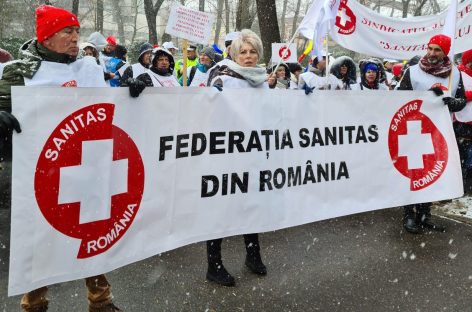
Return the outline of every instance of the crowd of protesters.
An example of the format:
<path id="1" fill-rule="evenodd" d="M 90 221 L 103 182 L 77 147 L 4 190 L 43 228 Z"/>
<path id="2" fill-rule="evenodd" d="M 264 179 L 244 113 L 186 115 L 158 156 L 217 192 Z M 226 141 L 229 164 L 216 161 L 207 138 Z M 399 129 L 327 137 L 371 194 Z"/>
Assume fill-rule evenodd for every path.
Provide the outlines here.
<path id="1" fill-rule="evenodd" d="M 472 176 L 472 124 L 462 121 L 460 113 L 472 99 L 472 50 L 463 53 L 459 67 L 447 56 L 451 45 L 450 37 L 438 35 L 431 37 L 426 55 L 415 57 L 407 62 L 366 58 L 356 64 L 352 58 L 344 55 L 335 59 L 329 55 L 314 58 L 305 69 L 299 63 L 259 65 L 263 50 L 262 41 L 254 32 L 247 30 L 227 34 L 225 40 L 225 50 L 222 55 L 211 46 L 200 48 L 192 44 L 187 47 L 187 59 L 175 59 L 180 48 L 172 42 L 166 42 L 159 46 L 144 42 L 140 49 L 137 64 L 127 63 L 127 48 L 111 36 L 106 37 L 96 31 L 80 44 L 80 24 L 75 15 L 63 9 L 43 5 L 36 10 L 37 26 L 36 38 L 24 43 L 19 52 L 19 60 L 13 61 L 10 53 L 0 49 L 0 151 L 5 154 L 0 157 L 8 159 L 11 155 L 11 136 L 13 131 L 21 132 L 20 122 L 11 114 L 11 86 L 23 85 L 30 86 L 127 87 L 132 97 L 138 97 L 146 87 L 214 87 L 223 92 L 227 88 L 243 88 L 286 89 L 290 92 L 304 92 L 311 97 L 314 90 L 391 90 L 430 90 L 440 97 L 451 112 L 455 113 L 454 124 L 466 178 Z M 109 284 L 104 275 L 86 278 L 88 291 L 89 311 L 98 312 L 120 311 L 113 303 Z M 420 233 L 423 227 L 443 232 L 445 228 L 432 221 L 429 202 L 404 207 L 403 227 L 410 233 Z M 221 251 L 222 239 L 207 241 L 208 270 L 206 279 L 227 286 L 235 286 L 235 280 L 223 265 Z M 243 235 L 247 253 L 245 264 L 254 274 L 267 275 L 267 269 L 262 261 L 257 233 Z M 26 311 L 46 311 L 48 306 L 46 298 L 47 286 L 24 295 L 20 305 Z M 47 71 L 51 64 L 70 64 L 74 62 L 83 62 L 83 66 L 88 68 L 88 77 L 63 76 L 60 71 Z M 39 72 L 42 79 L 36 79 Z M 443 94 L 448 89 L 448 95 Z"/>

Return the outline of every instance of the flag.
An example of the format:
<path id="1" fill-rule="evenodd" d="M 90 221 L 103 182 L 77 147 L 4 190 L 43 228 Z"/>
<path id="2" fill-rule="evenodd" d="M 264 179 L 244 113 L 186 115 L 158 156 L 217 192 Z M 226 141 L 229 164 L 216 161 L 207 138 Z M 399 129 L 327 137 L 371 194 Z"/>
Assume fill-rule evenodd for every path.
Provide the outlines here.
<path id="1" fill-rule="evenodd" d="M 442 34 L 449 36 L 451 39 L 451 47 L 448 55 L 451 60 L 452 61 L 453 61 L 454 51 L 454 45 L 456 29 L 457 13 L 457 0 L 451 0 L 451 1 L 446 18 L 445 23 Z"/>
<path id="2" fill-rule="evenodd" d="M 337 14 L 339 8 L 340 0 L 314 0 L 314 1 L 307 12 L 298 29 L 301 35 L 313 40 L 314 49 L 313 50 L 313 56 L 322 57 L 325 52 L 323 52 L 323 43 L 325 37 L 333 26 L 334 25 Z"/>

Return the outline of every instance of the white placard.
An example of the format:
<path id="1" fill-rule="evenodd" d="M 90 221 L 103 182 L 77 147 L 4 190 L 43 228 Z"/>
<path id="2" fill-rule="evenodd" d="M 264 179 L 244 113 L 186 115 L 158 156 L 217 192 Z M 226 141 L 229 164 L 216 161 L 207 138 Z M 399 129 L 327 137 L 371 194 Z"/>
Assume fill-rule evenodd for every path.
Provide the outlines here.
<path id="1" fill-rule="evenodd" d="M 197 10 L 193 10 L 181 5 L 174 5 L 171 10 L 166 28 L 166 33 L 176 37 L 189 40 L 190 42 L 194 42 L 206 45 L 210 40 L 212 26 L 215 18 L 213 14 L 202 12 Z"/>
<path id="2" fill-rule="evenodd" d="M 286 63 L 296 63 L 298 62 L 297 55 L 297 51 L 296 44 L 290 44 L 290 46 L 287 46 L 287 44 L 281 43 L 272 43 L 272 61 L 273 63 L 277 63 L 280 61 Z"/>

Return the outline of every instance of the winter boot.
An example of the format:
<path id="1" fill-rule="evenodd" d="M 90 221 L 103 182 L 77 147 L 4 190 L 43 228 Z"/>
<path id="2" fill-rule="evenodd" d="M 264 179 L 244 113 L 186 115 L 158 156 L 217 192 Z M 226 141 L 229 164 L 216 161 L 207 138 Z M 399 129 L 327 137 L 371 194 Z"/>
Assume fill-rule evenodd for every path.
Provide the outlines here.
<path id="1" fill-rule="evenodd" d="M 440 232 L 445 232 L 446 228 L 444 227 L 446 226 L 440 225 L 432 221 L 430 212 L 426 214 L 419 214 L 418 216 L 417 223 L 424 228 Z"/>
<path id="2" fill-rule="evenodd" d="M 100 307 L 90 306 L 89 304 L 89 312 L 122 312 L 122 310 L 117 307 L 112 303 L 110 303 Z"/>
<path id="3" fill-rule="evenodd" d="M 208 280 L 216 283 L 223 286 L 231 287 L 235 286 L 235 280 L 231 274 L 227 271 L 221 262 L 219 263 L 209 263 L 208 266 L 208 270 L 206 275 L 206 279 Z"/>
<path id="4" fill-rule="evenodd" d="M 207 241 L 207 250 L 208 266 L 208 270 L 206 275 L 206 279 L 221 285 L 230 287 L 235 285 L 235 279 L 231 275 L 225 268 L 222 263 L 221 254 L 221 247 L 222 239 L 213 240 Z"/>
<path id="5" fill-rule="evenodd" d="M 247 254 L 246 256 L 245 265 L 254 273 L 260 275 L 266 275 L 267 271 L 266 266 L 263 264 L 260 253 L 260 248 L 258 238 L 258 234 L 248 234 L 244 236 L 246 247 Z"/>
<path id="6" fill-rule="evenodd" d="M 415 214 L 413 205 L 406 205 L 408 206 L 404 206 L 404 210 L 403 225 L 406 231 L 413 234 L 417 234 L 421 231 L 420 230 L 416 222 Z"/>
<path id="7" fill-rule="evenodd" d="M 421 203 L 423 204 L 418 204 L 417 209 L 417 221 L 416 219 L 417 224 L 424 228 L 440 232 L 445 232 L 445 227 L 441 225 L 437 224 L 432 221 L 431 214 L 431 203 Z"/>

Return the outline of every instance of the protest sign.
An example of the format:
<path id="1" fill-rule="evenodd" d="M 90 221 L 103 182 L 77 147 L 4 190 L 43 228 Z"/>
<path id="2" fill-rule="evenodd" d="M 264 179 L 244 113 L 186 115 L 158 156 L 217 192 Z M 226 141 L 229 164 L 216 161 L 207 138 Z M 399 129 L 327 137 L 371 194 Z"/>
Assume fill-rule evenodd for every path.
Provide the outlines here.
<path id="1" fill-rule="evenodd" d="M 17 295 L 45 285 L 96 275 L 190 243 L 239 234 L 270 231 L 334 217 L 408 204 L 456 198 L 463 194 L 460 161 L 449 112 L 441 99 L 430 92 L 401 91 L 392 96 L 389 92 L 316 91 L 310 96 L 294 91 L 253 89 L 217 91 L 213 88 L 148 88 L 136 99 L 130 97 L 126 88 L 39 88 L 13 87 L 13 113 L 24 126 L 21 134 L 13 134 L 12 216 L 9 285 L 9 295 Z"/>
<path id="2" fill-rule="evenodd" d="M 272 63 L 277 63 L 280 61 L 286 63 L 296 63 L 297 61 L 297 53 L 296 44 L 290 44 L 290 46 L 287 46 L 287 44 L 279 43 L 272 43 Z"/>
<path id="3" fill-rule="evenodd" d="M 214 20 L 214 15 L 212 14 L 190 9 L 184 6 L 178 5 L 174 5 L 171 10 L 166 28 L 166 33 L 179 38 L 185 39 L 191 42 L 199 43 L 205 45 L 209 43 L 211 31 Z"/>

